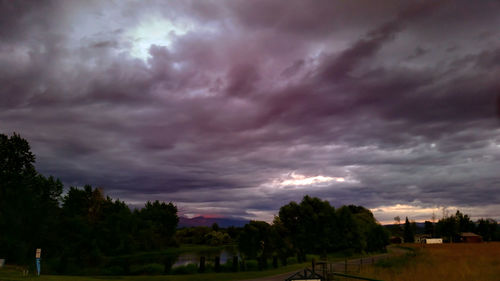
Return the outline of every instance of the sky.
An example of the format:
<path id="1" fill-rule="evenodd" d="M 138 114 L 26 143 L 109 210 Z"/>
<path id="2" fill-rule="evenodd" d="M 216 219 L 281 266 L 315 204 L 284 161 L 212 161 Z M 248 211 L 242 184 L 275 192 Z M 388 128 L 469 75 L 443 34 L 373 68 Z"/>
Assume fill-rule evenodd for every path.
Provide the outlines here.
<path id="1" fill-rule="evenodd" d="M 335 207 L 352 204 L 368 207 L 380 222 L 391 223 L 395 215 L 421 221 L 454 213 L 457 208 L 476 219 L 482 217 L 500 219 L 500 19 L 500 2 L 492 0 L 476 1 L 360 1 L 299 1 L 293 0 L 271 1 L 104 1 L 0 0 L 0 133 L 10 135 L 15 131 L 30 142 L 39 173 L 60 178 L 67 187 L 89 184 L 103 188 L 106 194 L 138 207 L 148 200 L 170 201 L 178 205 L 179 215 L 190 217 L 199 215 L 272 221 L 281 206 L 291 201 L 300 201 L 305 194 L 327 200 Z"/>

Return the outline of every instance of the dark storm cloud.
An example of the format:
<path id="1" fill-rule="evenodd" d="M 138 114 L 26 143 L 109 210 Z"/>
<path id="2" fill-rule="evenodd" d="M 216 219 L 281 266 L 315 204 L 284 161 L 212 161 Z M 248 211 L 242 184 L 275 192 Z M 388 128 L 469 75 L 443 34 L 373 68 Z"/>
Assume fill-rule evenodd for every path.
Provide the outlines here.
<path id="1" fill-rule="evenodd" d="M 137 206 L 148 200 L 176 201 L 183 214 L 212 214 L 270 219 L 279 206 L 308 194 L 330 200 L 334 205 L 359 204 L 372 208 L 380 220 L 389 220 L 396 215 L 425 219 L 434 207 L 468 207 L 473 216 L 485 215 L 500 218 L 499 197 L 491 195 L 500 182 L 495 168 L 500 162 L 500 136 L 498 116 L 500 34 L 498 30 L 500 6 L 494 0 L 479 3 L 420 1 L 402 3 L 398 1 L 317 1 L 313 3 L 301 1 L 151 2 L 2 1 L 1 5 L 0 46 L 0 129 L 2 133 L 18 132 L 32 143 L 39 171 L 57 176 L 67 184 L 80 186 L 87 183 L 103 187 L 108 194 Z M 397 214 L 403 205 L 408 213 Z M 418 213 L 420 207 L 428 213 Z"/>

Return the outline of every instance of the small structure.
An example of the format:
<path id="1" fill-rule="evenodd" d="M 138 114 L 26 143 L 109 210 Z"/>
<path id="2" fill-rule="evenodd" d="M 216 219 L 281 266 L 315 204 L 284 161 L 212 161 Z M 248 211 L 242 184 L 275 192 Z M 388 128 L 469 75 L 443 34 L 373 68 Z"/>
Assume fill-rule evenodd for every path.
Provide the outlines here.
<path id="1" fill-rule="evenodd" d="M 423 242 L 421 243 L 430 244 L 441 244 L 443 243 L 443 239 L 441 238 L 425 238 Z"/>
<path id="2" fill-rule="evenodd" d="M 425 240 L 432 237 L 430 234 L 418 234 L 416 235 L 415 236 L 415 243 L 426 243 Z"/>
<path id="3" fill-rule="evenodd" d="M 397 236 L 394 236 L 390 237 L 390 243 L 393 244 L 401 244 L 402 242 L 402 238 Z"/>
<path id="4" fill-rule="evenodd" d="M 460 234 L 460 241 L 466 243 L 480 243 L 483 241 L 482 236 L 479 235 L 474 233 L 469 232 L 465 232 Z"/>

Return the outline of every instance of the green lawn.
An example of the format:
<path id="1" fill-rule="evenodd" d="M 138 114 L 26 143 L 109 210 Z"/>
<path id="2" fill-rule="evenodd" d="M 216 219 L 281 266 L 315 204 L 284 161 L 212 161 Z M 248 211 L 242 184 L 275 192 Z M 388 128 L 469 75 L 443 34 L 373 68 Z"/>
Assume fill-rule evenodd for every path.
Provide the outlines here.
<path id="1" fill-rule="evenodd" d="M 311 263 L 308 262 L 300 264 L 293 264 L 275 269 L 271 269 L 263 271 L 252 271 L 229 273 L 210 273 L 196 274 L 174 275 L 140 275 L 118 276 L 81 276 L 59 275 L 43 275 L 39 277 L 31 276 L 22 276 L 22 272 L 14 266 L 7 266 L 0 270 L 0 281 L 27 280 L 52 281 L 110 281 L 115 280 L 160 281 L 203 281 L 220 280 L 222 281 L 251 279 L 281 274 L 289 272 L 299 271 L 306 267 L 310 267 Z M 179 249 L 174 249 L 170 250 L 182 252 L 188 250 L 198 250 L 205 246 L 191 245 L 184 245 Z M 337 253 L 328 255 L 328 261 L 341 261 L 345 259 L 342 254 Z M 140 255 L 157 255 L 161 252 L 148 252 L 146 253 L 136 253 L 135 256 Z M 308 255 L 308 261 L 312 258 L 319 259 L 319 256 L 313 255 Z M 350 258 L 355 258 L 360 257 L 359 255 L 355 255 Z M 392 252 L 392 248 L 388 249 Z"/>
<path id="2" fill-rule="evenodd" d="M 23 277 L 21 272 L 11 267 L 0 269 L 0 281 L 23 280 L 56 281 L 103 281 L 122 280 L 153 281 L 203 281 L 220 280 L 222 281 L 251 279 L 260 277 L 277 275 L 282 273 L 298 271 L 310 265 L 310 263 L 304 263 L 302 264 L 296 264 L 265 271 L 254 271 L 231 273 L 209 273 L 199 274 L 177 275 L 166 275 L 144 276 L 78 276 L 56 275 L 43 275 L 39 277 L 35 277 L 31 276 L 27 277 Z"/>

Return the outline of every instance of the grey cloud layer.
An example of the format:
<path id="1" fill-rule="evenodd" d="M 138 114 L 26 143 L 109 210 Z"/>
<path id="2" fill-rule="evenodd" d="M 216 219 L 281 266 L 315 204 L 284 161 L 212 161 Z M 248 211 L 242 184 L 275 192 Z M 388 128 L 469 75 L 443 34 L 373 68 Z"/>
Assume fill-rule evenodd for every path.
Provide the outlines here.
<path id="1" fill-rule="evenodd" d="M 482 216 L 481 206 L 500 204 L 500 197 L 494 194 L 500 183 L 497 167 L 500 163 L 499 96 L 500 59 L 499 4 L 495 1 L 483 1 L 479 3 L 419 1 L 402 4 L 400 0 L 374 4 L 370 1 L 278 1 L 178 2 L 148 1 L 144 2 L 2 1 L 0 8 L 2 23 L 0 27 L 0 132 L 9 134 L 16 130 L 29 140 L 37 157 L 37 166 L 43 173 L 55 175 L 70 185 L 92 184 L 102 186 L 111 195 L 135 204 L 148 200 L 160 199 L 177 202 L 185 214 L 206 213 L 251 217 L 275 212 L 280 205 L 308 194 L 325 198 L 336 204 L 361 204 L 371 208 L 401 204 L 467 207 Z M 192 27 L 184 34 L 177 34 L 169 45 L 151 45 L 148 60 L 132 57 L 130 52 L 139 39 L 125 35 L 139 24 L 160 18 L 173 22 L 190 23 Z M 333 181 L 307 186 L 279 186 L 279 180 L 290 176 L 293 171 L 298 175 L 340 177 L 353 180 L 342 182 Z M 487 208 L 492 217 L 500 218 L 500 208 Z"/>

